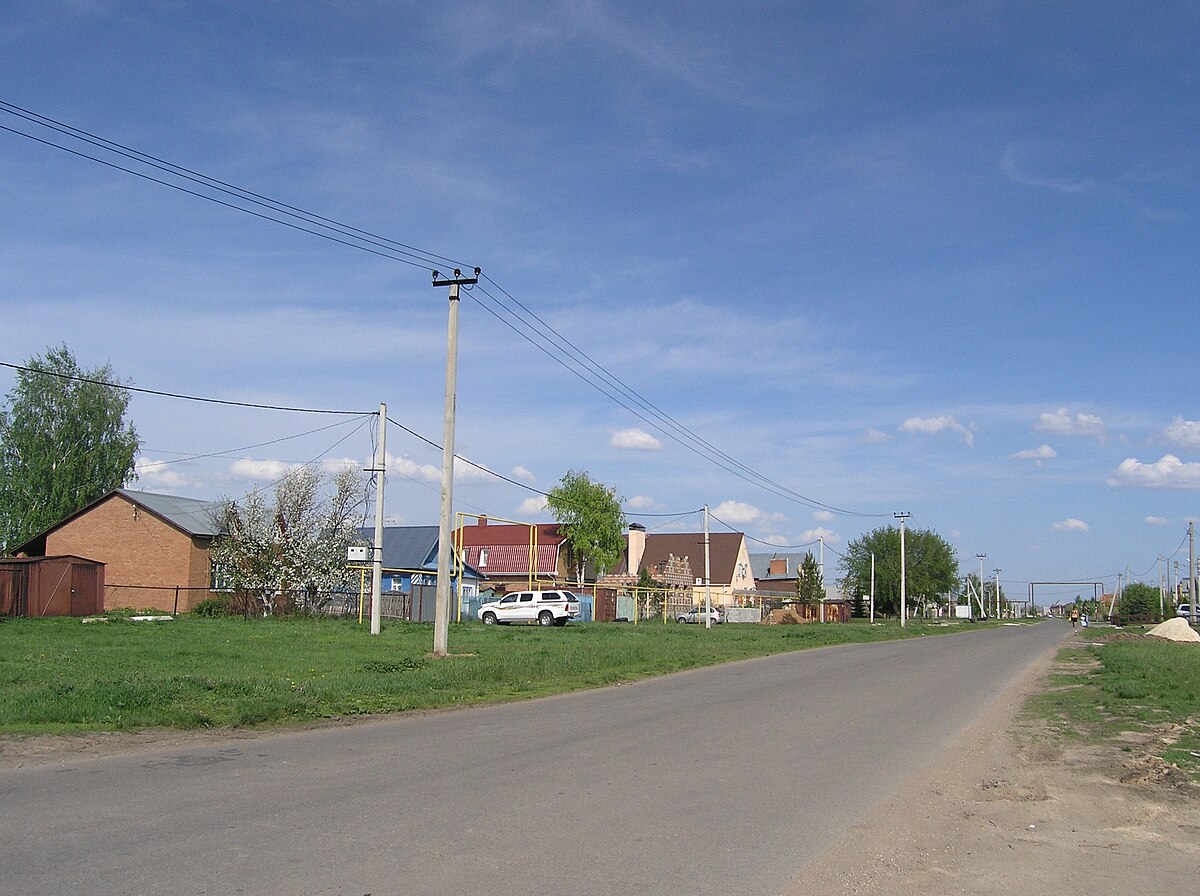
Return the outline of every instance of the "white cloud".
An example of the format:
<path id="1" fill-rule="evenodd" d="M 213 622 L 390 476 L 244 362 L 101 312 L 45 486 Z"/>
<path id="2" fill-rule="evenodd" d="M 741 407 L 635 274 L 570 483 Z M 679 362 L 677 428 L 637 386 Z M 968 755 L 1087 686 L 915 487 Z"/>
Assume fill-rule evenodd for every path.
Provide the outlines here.
<path id="1" fill-rule="evenodd" d="M 1019 451 L 1010 456 L 1014 459 L 1029 460 L 1039 461 L 1057 458 L 1056 452 L 1047 444 L 1043 444 L 1037 448 Z"/>
<path id="2" fill-rule="evenodd" d="M 1105 433 L 1105 423 L 1099 416 L 1079 412 L 1073 416 L 1066 408 L 1059 408 L 1056 412 L 1043 412 L 1033 427 L 1034 431 L 1063 436 L 1090 436 L 1103 437 Z"/>
<path id="3" fill-rule="evenodd" d="M 229 468 L 230 473 L 237 477 L 266 482 L 279 480 L 301 465 L 277 460 L 261 460 L 244 458 L 236 461 Z"/>
<path id="4" fill-rule="evenodd" d="M 397 474 L 404 477 L 418 481 L 432 483 L 440 483 L 441 477 L 441 472 L 440 468 L 431 464 L 420 464 L 405 456 L 394 456 L 389 454 L 386 458 L 385 465 L 388 472 Z"/>
<path id="5" fill-rule="evenodd" d="M 547 507 L 547 499 L 543 496 L 539 495 L 526 498 L 517 508 L 516 513 L 520 516 L 535 516 L 544 512 Z"/>
<path id="6" fill-rule="evenodd" d="M 904 421 L 899 428 L 900 431 L 910 433 L 936 434 L 946 431 L 954 432 L 962 436 L 969 448 L 974 446 L 974 434 L 969 427 L 963 425 L 952 416 L 942 416 L 926 418 L 913 417 Z"/>
<path id="7" fill-rule="evenodd" d="M 862 436 L 864 442 L 873 444 L 885 442 L 891 440 L 892 436 L 875 428 L 868 428 Z"/>
<path id="8" fill-rule="evenodd" d="M 1146 516 L 1144 522 L 1148 525 L 1160 526 L 1169 524 L 1170 520 L 1166 518 L 1154 516 Z"/>
<path id="9" fill-rule="evenodd" d="M 815 520 L 821 522 L 829 522 L 835 520 L 835 516 L 832 512 L 821 510 L 813 511 L 812 518 Z"/>
<path id="10" fill-rule="evenodd" d="M 729 524 L 737 525 L 751 523 L 776 522 L 784 519 L 783 514 L 769 514 L 754 506 L 746 503 L 732 500 L 727 500 L 711 510 L 712 515 Z"/>
<path id="11" fill-rule="evenodd" d="M 332 474 L 336 474 L 340 472 L 344 469 L 353 469 L 362 470 L 371 464 L 365 464 L 354 458 L 326 458 L 321 464 L 322 469 L 327 473 Z"/>
<path id="12" fill-rule="evenodd" d="M 634 510 L 651 510 L 661 506 L 653 498 L 643 495 L 637 495 L 627 500 L 627 506 Z"/>
<path id="13" fill-rule="evenodd" d="M 823 536 L 825 543 L 836 543 L 840 541 L 840 536 L 832 530 L 822 527 L 817 527 L 806 531 L 800 534 L 799 541 L 805 543 L 817 540 Z"/>
<path id="14" fill-rule="evenodd" d="M 510 477 L 527 484 L 535 484 L 536 478 L 532 472 L 522 466 L 518 465 L 512 469 Z"/>
<path id="15" fill-rule="evenodd" d="M 662 449 L 663 445 L 658 439 L 642 430 L 636 428 L 614 431 L 611 435 L 608 446 L 620 450 L 657 451 Z"/>
<path id="16" fill-rule="evenodd" d="M 1200 447 L 1200 421 L 1186 421 L 1177 416 L 1173 421 L 1164 431 L 1165 438 L 1176 444 L 1187 447 Z"/>
<path id="17" fill-rule="evenodd" d="M 160 461 L 153 461 L 139 457 L 135 462 L 135 471 L 138 477 L 138 486 L 156 489 L 167 489 L 172 490 L 198 487 L 200 483 L 178 471 L 173 465 Z"/>
<path id="18" fill-rule="evenodd" d="M 1053 529 L 1057 531 L 1063 531 L 1072 532 L 1074 531 L 1085 532 L 1090 530 L 1090 526 L 1084 521 L 1074 518 L 1070 518 L 1053 524 Z"/>
<path id="19" fill-rule="evenodd" d="M 1117 487 L 1188 489 L 1200 488 L 1200 463 L 1181 461 L 1177 456 L 1166 454 L 1158 462 L 1151 464 L 1143 464 L 1135 458 L 1125 458 L 1107 481 L 1108 486 Z"/>

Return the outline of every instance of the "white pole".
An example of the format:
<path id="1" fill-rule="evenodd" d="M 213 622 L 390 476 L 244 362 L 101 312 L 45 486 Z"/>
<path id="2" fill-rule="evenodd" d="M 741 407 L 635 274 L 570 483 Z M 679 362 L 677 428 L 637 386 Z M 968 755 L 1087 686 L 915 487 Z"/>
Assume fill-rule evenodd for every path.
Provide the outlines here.
<path id="1" fill-rule="evenodd" d="M 1000 581 L 999 577 L 1001 570 L 1000 568 L 994 568 L 995 578 L 995 585 L 997 598 L 998 618 L 1002 611 L 1002 607 L 1000 593 Z"/>
<path id="2" fill-rule="evenodd" d="M 704 538 L 705 584 L 705 601 L 706 629 L 711 629 L 712 625 L 711 612 L 710 556 L 709 509 L 707 503 L 704 507 Z"/>
<path id="3" fill-rule="evenodd" d="M 906 626 L 907 609 L 906 604 L 906 561 L 905 538 L 905 521 L 911 514 L 906 512 L 893 514 L 900 522 L 900 622 L 902 627 Z"/>
<path id="4" fill-rule="evenodd" d="M 979 559 L 980 571 L 978 580 L 979 592 L 979 599 L 982 611 L 986 616 L 987 610 L 991 608 L 985 605 L 984 571 L 984 560 L 987 555 L 983 553 L 977 553 L 976 557 Z"/>
<path id="5" fill-rule="evenodd" d="M 387 409 L 385 403 L 381 403 L 379 413 L 377 450 L 374 465 L 374 472 L 376 479 L 376 493 L 372 569 L 372 599 L 370 629 L 372 635 L 380 635 L 381 627 L 382 577 L 383 547 L 384 491 L 386 464 L 386 439 Z"/>
<path id="6" fill-rule="evenodd" d="M 875 554 L 871 551 L 871 568 L 870 591 L 870 623 L 873 624 L 875 612 Z"/>
<path id="7" fill-rule="evenodd" d="M 1195 626 L 1197 622 L 1197 589 L 1196 566 L 1194 534 L 1195 522 L 1189 522 L 1189 573 L 1188 577 L 1189 583 L 1189 624 Z"/>
<path id="8" fill-rule="evenodd" d="M 825 599 L 826 595 L 824 573 L 824 544 L 823 540 L 824 536 L 820 534 L 819 539 L 819 581 L 821 589 L 820 606 L 820 622 L 825 623 Z"/>

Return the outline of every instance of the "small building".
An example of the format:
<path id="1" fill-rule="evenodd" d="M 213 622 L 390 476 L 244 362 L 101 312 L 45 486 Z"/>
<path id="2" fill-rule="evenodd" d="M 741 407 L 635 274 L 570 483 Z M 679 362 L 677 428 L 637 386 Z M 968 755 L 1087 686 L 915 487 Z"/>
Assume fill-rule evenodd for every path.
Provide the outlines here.
<path id="1" fill-rule="evenodd" d="M 75 556 L 0 558 L 0 616 L 39 618 L 49 616 L 88 616 L 103 612 L 105 564 Z"/>
<path id="2" fill-rule="evenodd" d="M 186 611 L 208 596 L 212 578 L 211 545 L 220 532 L 219 511 L 222 503 L 118 488 L 67 517 L 17 547 L 15 554 L 30 557 L 75 556 L 101 562 L 105 570 L 103 610 L 124 607 L 151 608 L 167 612 Z"/>

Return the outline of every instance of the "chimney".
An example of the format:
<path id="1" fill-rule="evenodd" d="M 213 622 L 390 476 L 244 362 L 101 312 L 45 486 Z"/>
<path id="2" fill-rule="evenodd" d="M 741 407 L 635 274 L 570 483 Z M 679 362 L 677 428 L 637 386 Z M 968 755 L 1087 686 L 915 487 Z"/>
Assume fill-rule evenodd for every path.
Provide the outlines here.
<path id="1" fill-rule="evenodd" d="M 641 524 L 633 523 L 629 525 L 628 540 L 627 563 L 627 572 L 632 575 L 637 575 L 644 554 L 646 541 L 646 530 Z"/>
<path id="2" fill-rule="evenodd" d="M 788 564 L 786 557 L 780 558 L 773 557 L 770 561 L 768 574 L 772 577 L 786 577 L 788 572 L 787 568 Z"/>
<path id="3" fill-rule="evenodd" d="M 488 519 L 486 515 L 481 515 L 478 519 L 477 525 L 481 528 L 488 526 Z"/>

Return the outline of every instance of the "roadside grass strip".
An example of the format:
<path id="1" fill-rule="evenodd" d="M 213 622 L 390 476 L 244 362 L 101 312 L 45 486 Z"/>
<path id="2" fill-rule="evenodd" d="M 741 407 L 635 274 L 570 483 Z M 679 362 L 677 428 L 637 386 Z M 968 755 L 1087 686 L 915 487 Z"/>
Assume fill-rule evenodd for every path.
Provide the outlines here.
<path id="1" fill-rule="evenodd" d="M 1139 637 L 1126 633 L 1114 636 L 1092 635 L 1088 640 L 1063 649 L 1056 658 L 1055 671 L 1047 678 L 1043 692 L 1030 699 L 1025 713 L 1044 722 L 1056 735 L 1071 739 L 1117 739 L 1129 732 L 1159 735 L 1156 755 L 1200 780 L 1200 646 Z"/>
<path id="2" fill-rule="evenodd" d="M 703 666 L 807 648 L 946 633 L 965 628 L 911 622 L 903 629 L 894 621 L 873 626 L 857 619 L 849 624 L 688 626 L 675 624 L 577 624 L 551 630 L 534 627 L 486 627 L 474 622 L 451 627 L 449 658 L 431 658 L 432 627 L 427 624 L 391 622 L 375 638 L 353 621 L 322 618 L 243 619 L 182 617 L 165 624 L 139 624 L 114 613 L 108 625 L 81 625 L 79 619 L 9 619 L 0 624 L 0 735 L 23 735 L 147 729 L 287 726 L 352 716 L 513 700 L 602 686 Z"/>

